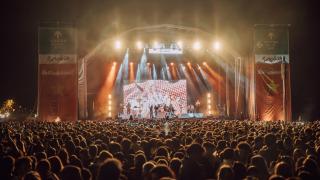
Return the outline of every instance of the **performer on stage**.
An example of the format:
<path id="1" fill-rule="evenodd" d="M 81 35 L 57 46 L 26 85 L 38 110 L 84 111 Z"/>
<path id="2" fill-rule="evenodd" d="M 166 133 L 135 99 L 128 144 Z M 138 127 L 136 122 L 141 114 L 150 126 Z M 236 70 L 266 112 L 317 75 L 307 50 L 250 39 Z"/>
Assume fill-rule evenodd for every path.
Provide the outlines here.
<path id="1" fill-rule="evenodd" d="M 195 109 L 196 113 L 200 113 L 200 102 L 198 98 L 195 104 Z"/>
<path id="2" fill-rule="evenodd" d="M 131 105 L 129 101 L 126 106 L 128 116 L 129 115 L 131 114 Z"/>
<path id="3" fill-rule="evenodd" d="M 156 119 L 158 114 L 159 105 L 155 105 L 154 109 L 155 115 Z"/>
<path id="4" fill-rule="evenodd" d="M 153 106 L 152 104 L 149 108 L 150 117 L 152 120 L 153 116 Z"/>

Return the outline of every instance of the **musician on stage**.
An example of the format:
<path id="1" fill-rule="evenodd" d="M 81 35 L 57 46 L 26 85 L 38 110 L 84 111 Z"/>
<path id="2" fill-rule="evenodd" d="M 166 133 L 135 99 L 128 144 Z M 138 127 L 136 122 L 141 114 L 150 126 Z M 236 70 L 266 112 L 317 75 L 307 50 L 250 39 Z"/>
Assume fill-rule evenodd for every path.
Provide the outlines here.
<path id="1" fill-rule="evenodd" d="M 154 109 L 152 104 L 149 108 L 150 117 L 152 120 L 153 116 L 153 109 Z"/>
<path id="2" fill-rule="evenodd" d="M 129 101 L 126 106 L 127 113 L 128 115 L 131 114 L 131 105 Z"/>
<path id="3" fill-rule="evenodd" d="M 196 113 L 200 113 L 200 102 L 198 98 L 195 104 L 195 109 Z"/>

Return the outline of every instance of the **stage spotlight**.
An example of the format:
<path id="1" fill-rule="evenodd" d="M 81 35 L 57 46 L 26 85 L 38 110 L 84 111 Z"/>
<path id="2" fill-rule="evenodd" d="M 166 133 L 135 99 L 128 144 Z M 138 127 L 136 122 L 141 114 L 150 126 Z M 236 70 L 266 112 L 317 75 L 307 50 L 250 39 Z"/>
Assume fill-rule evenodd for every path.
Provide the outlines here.
<path id="1" fill-rule="evenodd" d="M 174 66 L 174 63 L 172 62 L 169 64 L 172 66 Z"/>
<path id="2" fill-rule="evenodd" d="M 191 64 L 192 63 L 188 62 L 187 65 L 190 66 Z"/>
<path id="3" fill-rule="evenodd" d="M 133 65 L 133 62 L 130 62 L 130 65 Z"/>
<path id="4" fill-rule="evenodd" d="M 115 62 L 113 62 L 113 66 L 116 66 L 117 63 Z"/>
<path id="5" fill-rule="evenodd" d="M 197 42 L 194 42 L 193 47 L 194 50 L 200 50 L 201 46 L 201 43 L 199 41 L 195 41 Z"/>
<path id="6" fill-rule="evenodd" d="M 207 104 L 211 104 L 211 100 L 209 98 L 207 102 L 209 103 Z"/>
<path id="7" fill-rule="evenodd" d="M 114 45 L 115 49 L 120 49 L 122 45 L 120 40 L 116 40 Z"/>
<path id="8" fill-rule="evenodd" d="M 221 45 L 220 42 L 217 41 L 213 43 L 213 49 L 216 50 L 220 50 L 221 49 Z"/>
<path id="9" fill-rule="evenodd" d="M 112 97 L 112 95 L 110 93 L 108 96 L 108 99 L 111 99 Z"/>
<path id="10" fill-rule="evenodd" d="M 154 41 L 153 44 L 153 48 L 157 48 L 159 44 L 157 41 Z"/>
<path id="11" fill-rule="evenodd" d="M 143 47 L 143 43 L 141 41 L 137 41 L 136 44 L 137 49 L 142 49 Z"/>
<path id="12" fill-rule="evenodd" d="M 147 66 L 150 66 L 150 63 L 148 61 Z"/>
<path id="13" fill-rule="evenodd" d="M 208 98 L 211 98 L 211 94 L 209 92 L 207 95 Z"/>
<path id="14" fill-rule="evenodd" d="M 182 41 L 178 41 L 177 44 L 179 48 L 183 48 L 183 42 Z"/>
<path id="15" fill-rule="evenodd" d="M 208 64 L 205 62 L 203 62 L 203 65 L 206 66 Z"/>

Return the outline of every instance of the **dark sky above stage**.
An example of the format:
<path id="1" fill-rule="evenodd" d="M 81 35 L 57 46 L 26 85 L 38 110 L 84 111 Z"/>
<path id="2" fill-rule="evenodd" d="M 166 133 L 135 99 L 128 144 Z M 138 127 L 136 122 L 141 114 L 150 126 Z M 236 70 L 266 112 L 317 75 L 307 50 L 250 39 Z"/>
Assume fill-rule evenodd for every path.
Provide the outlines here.
<path id="1" fill-rule="evenodd" d="M 137 26 L 161 24 L 174 24 L 199 28 L 225 38 L 238 49 L 245 49 L 244 43 L 249 41 L 248 36 L 252 30 L 254 24 L 291 24 L 290 32 L 291 43 L 292 87 L 293 111 L 295 119 L 299 114 L 311 119 L 320 118 L 319 54 L 319 12 L 315 1 L 307 0 L 212 0 L 51 0 L 30 0 L 24 1 L 12 0 L 1 5 L 1 67 L 0 74 L 1 79 L 0 98 L 1 102 L 7 98 L 14 98 L 18 103 L 31 109 L 36 101 L 37 79 L 37 28 L 40 22 L 48 20 L 71 21 L 75 22 L 79 31 L 79 53 L 81 57 L 103 39 L 118 32 Z"/>

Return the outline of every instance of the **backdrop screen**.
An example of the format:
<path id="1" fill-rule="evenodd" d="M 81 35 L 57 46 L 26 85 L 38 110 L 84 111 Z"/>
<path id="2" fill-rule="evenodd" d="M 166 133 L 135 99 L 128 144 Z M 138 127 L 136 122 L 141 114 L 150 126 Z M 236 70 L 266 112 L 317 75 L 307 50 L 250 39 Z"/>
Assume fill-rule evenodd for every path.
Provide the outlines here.
<path id="1" fill-rule="evenodd" d="M 123 86 L 124 102 L 125 109 L 129 102 L 130 104 L 132 114 L 136 113 L 140 114 L 144 119 L 150 117 L 150 106 L 161 105 L 163 106 L 164 104 L 168 106 L 172 105 L 175 111 L 173 112 L 177 115 L 187 112 L 187 84 L 186 80 L 171 81 L 161 80 L 150 80 L 143 82 L 136 82 L 128 84 Z"/>

